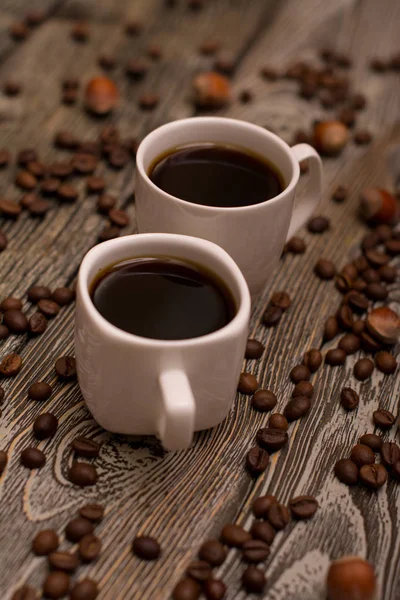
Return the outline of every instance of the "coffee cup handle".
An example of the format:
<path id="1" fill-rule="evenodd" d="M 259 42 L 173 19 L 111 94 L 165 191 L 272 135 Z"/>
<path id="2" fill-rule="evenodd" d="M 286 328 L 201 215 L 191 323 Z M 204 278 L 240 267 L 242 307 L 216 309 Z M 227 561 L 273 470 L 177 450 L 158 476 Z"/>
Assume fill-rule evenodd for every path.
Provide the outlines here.
<path id="1" fill-rule="evenodd" d="M 180 368 L 164 370 L 160 375 L 159 380 L 163 401 L 162 411 L 159 426 L 159 434 L 163 447 L 167 450 L 171 451 L 183 449 L 189 447 L 192 441 L 194 431 L 195 413 L 196 406 L 195 401 L 189 380 L 185 372 Z"/>
<path id="2" fill-rule="evenodd" d="M 306 223 L 320 202 L 322 197 L 322 162 L 320 157 L 313 147 L 307 144 L 303 143 L 294 146 L 290 149 L 294 157 L 299 163 L 303 160 L 308 160 L 309 166 L 309 189 L 307 194 L 295 201 L 291 220 L 287 237 L 287 240 L 291 238 L 296 231 Z"/>

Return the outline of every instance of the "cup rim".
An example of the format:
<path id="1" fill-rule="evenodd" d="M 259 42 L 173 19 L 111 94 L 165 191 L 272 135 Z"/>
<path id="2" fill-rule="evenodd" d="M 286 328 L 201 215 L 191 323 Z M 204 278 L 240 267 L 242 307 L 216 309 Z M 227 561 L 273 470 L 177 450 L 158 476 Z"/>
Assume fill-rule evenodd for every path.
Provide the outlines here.
<path id="1" fill-rule="evenodd" d="M 201 116 L 199 117 L 190 117 L 169 122 L 156 128 L 146 135 L 141 142 L 137 150 L 136 157 L 136 167 L 141 175 L 152 189 L 168 199 L 176 202 L 184 206 L 190 205 L 197 208 L 205 211 L 217 213 L 226 212 L 248 212 L 264 206 L 266 204 L 274 204 L 278 202 L 296 187 L 300 174 L 300 168 L 298 162 L 290 151 L 290 146 L 277 135 L 270 131 L 257 125 L 243 120 L 224 117 L 208 116 Z M 292 166 L 292 176 L 287 186 L 276 196 L 259 203 L 245 206 L 233 207 L 219 207 L 200 204 L 189 202 L 166 192 L 154 184 L 148 175 L 143 163 L 143 156 L 149 145 L 156 141 L 159 134 L 183 126 L 187 123 L 192 123 L 194 122 L 200 122 L 205 125 L 219 123 L 231 124 L 232 127 L 245 127 L 256 133 L 268 138 L 278 145 L 288 156 Z"/>
<path id="2" fill-rule="evenodd" d="M 226 251 L 213 242 L 199 238 L 180 234 L 158 233 L 140 233 L 121 237 L 104 242 L 94 247 L 87 252 L 82 261 L 79 269 L 77 287 L 77 292 L 87 309 L 91 311 L 91 316 L 98 327 L 121 342 L 130 343 L 134 342 L 150 348 L 168 349 L 188 348 L 213 342 L 234 334 L 238 327 L 248 320 L 251 308 L 251 301 L 249 289 L 245 279 L 237 264 Z M 94 305 L 89 293 L 89 269 L 99 253 L 117 246 L 123 246 L 130 247 L 131 243 L 144 238 L 148 239 L 152 238 L 156 241 L 168 239 L 172 242 L 183 242 L 187 244 L 194 245 L 209 253 L 216 255 L 229 269 L 238 284 L 239 292 L 237 312 L 230 322 L 223 327 L 213 332 L 201 336 L 185 339 L 167 340 L 148 338 L 127 332 L 117 327 L 104 318 Z M 179 257 L 179 250 L 177 249 L 177 253 Z M 186 260 L 184 256 L 181 260 Z"/>

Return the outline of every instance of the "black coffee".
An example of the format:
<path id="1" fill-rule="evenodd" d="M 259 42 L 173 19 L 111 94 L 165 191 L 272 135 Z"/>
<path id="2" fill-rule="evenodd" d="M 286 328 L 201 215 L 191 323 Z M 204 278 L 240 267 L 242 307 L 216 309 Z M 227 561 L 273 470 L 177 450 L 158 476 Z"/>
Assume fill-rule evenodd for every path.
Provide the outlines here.
<path id="1" fill-rule="evenodd" d="M 189 202 L 204 205 L 222 207 L 239 207 L 257 204 L 277 196 L 284 190 L 284 185 L 282 177 L 275 167 L 261 157 L 250 153 L 243 149 L 233 146 L 208 143 L 200 145 L 191 145 L 179 147 L 157 158 L 149 168 L 149 177 L 157 187 L 174 196 Z"/>
<path id="2" fill-rule="evenodd" d="M 103 270 L 92 284 L 91 295 L 94 304 L 103 317 L 117 327 L 130 333 L 149 338 L 165 340 L 176 340 L 197 337 L 216 331 L 231 321 L 235 314 L 234 300 L 225 285 L 212 274 L 193 264 L 174 259 L 153 257 L 132 259 L 112 266 Z"/>

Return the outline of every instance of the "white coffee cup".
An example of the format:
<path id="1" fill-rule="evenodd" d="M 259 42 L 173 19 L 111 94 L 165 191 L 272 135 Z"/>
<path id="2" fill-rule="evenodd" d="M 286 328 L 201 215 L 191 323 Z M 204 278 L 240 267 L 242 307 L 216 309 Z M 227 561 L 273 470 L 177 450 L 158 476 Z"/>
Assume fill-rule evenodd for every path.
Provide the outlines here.
<path id="1" fill-rule="evenodd" d="M 250 316 L 250 294 L 244 277 L 232 258 L 220 247 L 208 241 L 187 236 L 155 233 L 132 235 L 105 242 L 91 249 L 84 258 L 79 271 L 77 289 L 75 342 L 78 378 L 82 393 L 90 411 L 101 426 L 110 431 L 128 434 L 157 434 L 167 450 L 189 447 L 194 432 L 215 426 L 225 418 L 234 399 L 244 355 Z M 236 307 L 236 315 L 226 326 L 210 334 L 190 339 L 167 341 L 140 337 L 119 329 L 104 318 L 95 307 L 90 296 L 90 287 L 97 274 L 104 268 L 131 258 L 153 256 L 171 257 L 194 262 L 215 273 L 225 284 L 232 294 Z"/>
<path id="2" fill-rule="evenodd" d="M 252 295 L 259 294 L 278 262 L 286 240 L 306 222 L 319 203 L 322 192 L 322 163 L 316 151 L 308 144 L 299 144 L 291 147 L 276 135 L 256 125 L 238 120 L 219 117 L 194 117 L 169 123 L 158 128 L 146 136 L 140 145 L 137 154 L 137 172 L 136 203 L 139 233 L 158 232 L 177 233 L 199 237 L 217 243 L 233 257 L 245 276 Z M 274 198 L 258 204 L 240 207 L 218 207 L 194 204 L 170 195 L 156 186 L 149 177 L 149 169 L 156 159 L 166 152 L 183 145 L 208 142 L 236 145 L 265 157 L 282 173 L 285 185 L 284 190 Z M 310 194 L 295 202 L 295 194 L 300 175 L 299 162 L 308 158 L 310 174 Z"/>

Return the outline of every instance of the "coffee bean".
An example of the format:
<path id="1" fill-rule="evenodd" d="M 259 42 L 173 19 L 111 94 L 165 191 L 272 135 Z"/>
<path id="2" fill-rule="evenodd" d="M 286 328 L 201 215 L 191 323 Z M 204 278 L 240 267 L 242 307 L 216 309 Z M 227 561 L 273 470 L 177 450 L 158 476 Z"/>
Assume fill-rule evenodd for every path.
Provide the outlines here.
<path id="1" fill-rule="evenodd" d="M 14 309 L 10 309 L 5 312 L 3 316 L 3 324 L 8 328 L 10 332 L 17 334 L 22 334 L 26 333 L 29 327 L 29 323 L 28 320 L 22 311 Z"/>
<path id="2" fill-rule="evenodd" d="M 159 544 L 155 539 L 148 536 L 140 536 L 135 538 L 133 542 L 132 549 L 135 555 L 145 560 L 154 560 L 158 558 L 161 554 L 161 548 Z"/>
<path id="3" fill-rule="evenodd" d="M 352 280 L 356 279 L 358 275 L 358 271 L 356 267 L 353 263 L 347 263 L 341 270 L 341 274 L 346 276 Z"/>
<path id="4" fill-rule="evenodd" d="M 97 207 L 98 211 L 104 214 L 108 214 L 109 210 L 113 208 L 115 205 L 117 201 L 117 199 L 113 196 L 109 194 L 104 194 L 99 197 L 99 198 L 97 202 Z"/>
<path id="5" fill-rule="evenodd" d="M 358 407 L 359 403 L 359 396 L 356 391 L 351 388 L 346 387 L 342 389 L 340 397 L 341 405 L 347 410 L 353 410 Z"/>
<path id="6" fill-rule="evenodd" d="M 137 81 L 142 80 L 148 72 L 149 68 L 148 64 L 144 61 L 140 59 L 134 59 L 127 62 L 125 67 L 125 71 L 128 76 Z"/>
<path id="7" fill-rule="evenodd" d="M 352 312 L 352 311 L 349 306 L 345 305 L 342 305 L 339 309 L 337 315 L 339 324 L 342 327 L 346 330 L 351 330 L 354 319 Z"/>
<path id="8" fill-rule="evenodd" d="M 397 276 L 397 270 L 395 266 L 388 265 L 384 265 L 379 268 L 379 274 L 381 278 L 381 279 L 387 283 L 392 283 L 396 280 Z"/>
<path id="9" fill-rule="evenodd" d="M 79 139 L 73 134 L 69 131 L 63 130 L 56 133 L 54 140 L 54 145 L 59 148 L 69 150 L 73 150 L 77 148 L 79 144 Z"/>
<path id="10" fill-rule="evenodd" d="M 81 540 L 85 535 L 93 533 L 93 524 L 88 520 L 81 517 L 77 517 L 70 521 L 67 525 L 65 531 L 66 537 L 69 541 L 73 542 L 77 542 Z"/>
<path id="11" fill-rule="evenodd" d="M 91 154 L 87 153 L 77 152 L 72 159 L 72 164 L 74 169 L 77 174 L 85 175 L 92 174 L 95 170 L 97 166 L 98 162 L 97 157 Z"/>
<path id="12" fill-rule="evenodd" d="M 30 469 L 37 469 L 41 468 L 45 465 L 46 461 L 46 457 L 42 451 L 36 448 L 31 447 L 24 449 L 21 453 L 21 461 L 22 465 Z"/>
<path id="13" fill-rule="evenodd" d="M 6 248 L 8 244 L 8 239 L 6 235 L 3 231 L 0 230 L 0 253 L 4 251 Z"/>
<path id="14" fill-rule="evenodd" d="M 7 465 L 8 460 L 7 453 L 4 451 L 0 451 L 0 476 L 4 471 Z"/>
<path id="15" fill-rule="evenodd" d="M 216 579 L 208 579 L 203 586 L 203 593 L 206 599 L 207 600 L 221 600 L 225 597 L 226 591 L 226 586 L 222 580 Z"/>
<path id="16" fill-rule="evenodd" d="M 355 335 L 359 336 L 364 332 L 365 328 L 365 321 L 364 321 L 360 319 L 353 323 L 352 330 Z"/>
<path id="17" fill-rule="evenodd" d="M 75 291 L 70 288 L 64 287 L 56 288 L 52 294 L 52 300 L 57 303 L 57 305 L 61 306 L 65 306 L 70 304 L 75 298 Z"/>
<path id="18" fill-rule="evenodd" d="M 201 589 L 199 583 L 189 578 L 185 578 L 178 582 L 174 589 L 172 593 L 172 600 L 197 600 L 200 596 L 200 591 Z"/>
<path id="19" fill-rule="evenodd" d="M 34 538 L 32 544 L 32 549 L 35 554 L 41 556 L 47 555 L 54 551 L 58 548 L 59 544 L 59 540 L 58 536 L 54 530 L 49 529 L 47 530 L 43 530 L 37 533 Z"/>
<path id="20" fill-rule="evenodd" d="M 267 517 L 268 520 L 275 530 L 279 531 L 285 528 L 288 523 L 289 523 L 290 519 L 290 514 L 288 509 L 283 505 L 278 503 L 276 504 L 272 504 L 268 510 Z"/>
<path id="21" fill-rule="evenodd" d="M 98 63 L 100 67 L 107 71 L 112 71 L 115 67 L 117 63 L 115 57 L 109 54 L 101 54 L 98 58 Z"/>
<path id="22" fill-rule="evenodd" d="M 99 522 L 103 519 L 104 513 L 104 507 L 99 504 L 93 503 L 89 503 L 81 508 L 79 511 L 80 516 L 84 518 L 93 522 Z"/>
<path id="23" fill-rule="evenodd" d="M 15 184 L 19 187 L 25 190 L 34 190 L 37 185 L 37 180 L 35 176 L 31 172 L 27 171 L 19 171 L 17 175 L 15 180 Z"/>
<path id="24" fill-rule="evenodd" d="M 239 379 L 238 388 L 239 392 L 247 395 L 251 395 L 256 391 L 259 386 L 258 382 L 256 378 L 252 373 L 242 372 Z"/>
<path id="25" fill-rule="evenodd" d="M 27 166 L 28 163 L 34 161 L 39 160 L 37 154 L 35 150 L 31 148 L 27 149 L 25 149 L 20 151 L 17 155 L 17 164 L 21 166 Z"/>
<path id="26" fill-rule="evenodd" d="M 38 307 L 41 312 L 48 318 L 53 318 L 58 314 L 60 310 L 60 306 L 55 302 L 53 300 L 47 299 L 41 299 L 38 303 Z"/>
<path id="27" fill-rule="evenodd" d="M 113 208 L 108 211 L 108 216 L 111 222 L 112 223 L 117 226 L 121 228 L 125 227 L 129 224 L 130 220 L 129 217 L 125 211 L 123 210 Z"/>
<path id="28" fill-rule="evenodd" d="M 78 98 L 78 94 L 76 90 L 71 89 L 67 89 L 62 93 L 61 100 L 63 104 L 67 105 L 71 105 L 75 104 Z"/>
<path id="29" fill-rule="evenodd" d="M 310 349 L 304 354 L 304 358 L 303 362 L 308 368 L 311 373 L 316 372 L 322 363 L 322 356 L 321 352 L 317 349 Z M 306 393 L 302 395 L 307 395 Z"/>
<path id="30" fill-rule="evenodd" d="M 279 413 L 275 413 L 270 417 L 269 422 L 269 428 L 278 429 L 285 431 L 287 431 L 289 425 L 288 422 L 287 418 L 283 415 Z"/>
<path id="31" fill-rule="evenodd" d="M 91 486 L 96 484 L 97 480 L 97 473 L 95 467 L 92 465 L 87 463 L 75 461 L 70 468 L 68 474 L 68 479 L 73 483 L 81 487 Z"/>
<path id="32" fill-rule="evenodd" d="M 362 358 L 357 361 L 354 366 L 353 372 L 356 379 L 360 381 L 364 381 L 371 376 L 374 369 L 374 363 L 370 359 L 366 358 Z"/>
<path id="33" fill-rule="evenodd" d="M 52 391 L 52 387 L 48 384 L 44 382 L 35 382 L 29 387 L 28 392 L 28 396 L 31 400 L 40 401 L 44 401 L 51 397 Z"/>
<path id="34" fill-rule="evenodd" d="M 96 582 L 88 578 L 87 578 L 75 583 L 72 588 L 70 594 L 70 600 L 95 600 L 99 594 L 99 590 Z"/>
<path id="35" fill-rule="evenodd" d="M 334 470 L 336 477 L 343 483 L 347 485 L 355 485 L 358 481 L 358 468 L 356 464 L 353 460 L 347 459 L 341 459 L 336 462 Z"/>
<path id="36" fill-rule="evenodd" d="M 375 301 L 382 301 L 386 299 L 388 295 L 388 289 L 381 284 L 377 283 L 369 283 L 365 291 L 366 295 L 369 299 Z"/>
<path id="37" fill-rule="evenodd" d="M 339 292 L 343 294 L 345 294 L 349 292 L 353 287 L 354 289 L 354 280 L 347 274 L 343 272 L 335 276 L 335 285 Z"/>
<path id="38" fill-rule="evenodd" d="M 100 539 L 93 534 L 89 533 L 83 536 L 80 540 L 78 550 L 82 562 L 87 563 L 94 561 L 100 553 L 102 544 Z"/>
<path id="39" fill-rule="evenodd" d="M 259 429 L 256 435 L 256 440 L 258 444 L 269 452 L 273 452 L 278 450 L 282 448 L 287 443 L 288 439 L 287 433 L 282 429 L 269 427 L 265 428 Z"/>
<path id="40" fill-rule="evenodd" d="M 359 443 L 370 447 L 375 453 L 380 451 L 383 442 L 381 437 L 379 435 L 373 434 L 367 434 L 369 433 L 362 435 L 360 438 Z"/>
<path id="41" fill-rule="evenodd" d="M 242 554 L 244 562 L 253 563 L 257 563 L 262 562 L 266 560 L 270 553 L 270 549 L 268 545 L 264 542 L 256 539 L 252 539 L 244 543 L 242 547 Z"/>
<path id="42" fill-rule="evenodd" d="M 312 496 L 306 496 L 300 496 L 293 498 L 289 501 L 289 506 L 292 516 L 297 519 L 301 520 L 310 519 L 314 515 L 317 510 L 318 506 L 318 501 Z"/>
<path id="43" fill-rule="evenodd" d="M 252 399 L 252 407 L 257 410 L 261 412 L 265 412 L 269 411 L 273 409 L 277 403 L 277 399 L 275 394 L 269 390 L 261 389 L 256 391 Z"/>
<path id="44" fill-rule="evenodd" d="M 261 570 L 253 566 L 249 566 L 244 572 L 242 576 L 242 584 L 245 590 L 249 593 L 256 593 L 258 594 L 263 592 L 266 584 L 266 579 L 264 574 Z"/>
<path id="45" fill-rule="evenodd" d="M 249 338 L 247 341 L 245 353 L 245 358 L 250 359 L 257 359 L 261 357 L 265 349 L 265 346 L 259 341 L 258 340 Z"/>
<path id="46" fill-rule="evenodd" d="M 298 396 L 306 396 L 310 398 L 312 397 L 314 392 L 314 388 L 312 384 L 308 381 L 300 381 L 300 382 L 296 384 L 294 389 L 292 393 L 292 397 L 294 398 Z"/>
<path id="47" fill-rule="evenodd" d="M 398 239 L 391 239 L 386 241 L 385 242 L 385 248 L 388 254 L 392 256 L 398 256 L 400 253 L 400 240 Z"/>
<path id="48" fill-rule="evenodd" d="M 378 234 L 374 231 L 371 231 L 364 236 L 361 242 L 361 247 L 365 254 L 366 251 L 376 248 L 376 247 L 379 243 L 379 238 Z"/>
<path id="49" fill-rule="evenodd" d="M 334 191 L 332 197 L 332 199 L 336 202 L 341 203 L 345 201 L 347 199 L 348 195 L 348 190 L 345 186 L 341 185 L 339 185 Z"/>
<path id="50" fill-rule="evenodd" d="M 343 107 L 339 112 L 338 116 L 338 120 L 345 124 L 349 128 L 353 127 L 356 121 L 356 114 L 354 110 L 352 108 L 348 107 Z"/>
<path id="51" fill-rule="evenodd" d="M 0 199 L 0 215 L 6 218 L 13 219 L 17 219 L 21 213 L 22 209 L 21 205 L 6 199 Z"/>
<path id="52" fill-rule="evenodd" d="M 89 39 L 90 31 L 89 25 L 83 21 L 76 21 L 73 25 L 71 31 L 71 36 L 75 41 L 80 42 L 85 42 Z"/>
<path id="53" fill-rule="evenodd" d="M 60 380 L 64 381 L 68 381 L 76 379 L 76 362 L 74 357 L 70 356 L 63 356 L 58 358 L 55 364 L 55 369 L 56 373 Z"/>
<path id="54" fill-rule="evenodd" d="M 338 347 L 339 348 L 345 351 L 346 355 L 350 355 L 356 353 L 360 348 L 361 343 L 359 337 L 358 337 L 352 333 L 348 333 L 343 336 L 339 342 Z"/>
<path id="55" fill-rule="evenodd" d="M 50 178 L 45 178 L 40 184 L 40 189 L 43 195 L 46 196 L 54 196 L 58 191 L 60 187 L 60 180 L 53 177 L 48 177 Z"/>
<path id="56" fill-rule="evenodd" d="M 207 562 L 200 560 L 194 561 L 187 566 L 186 575 L 201 583 L 205 581 L 210 578 L 211 578 L 212 574 L 212 567 Z"/>
<path id="57" fill-rule="evenodd" d="M 11 600 L 38 600 L 38 594 L 36 590 L 30 586 L 24 585 L 24 586 L 16 590 L 11 598 Z"/>
<path id="58" fill-rule="evenodd" d="M 116 147 L 108 154 L 108 159 L 109 165 L 115 169 L 121 169 L 128 165 L 131 159 L 130 154 L 127 150 L 121 147 Z"/>
<path id="59" fill-rule="evenodd" d="M 2 360 L 0 364 L 0 376 L 7 377 L 13 377 L 17 375 L 20 371 L 22 367 L 22 360 L 20 356 L 15 353 L 11 353 L 13 354 L 6 355 Z"/>
<path id="60" fill-rule="evenodd" d="M 83 436 L 79 436 L 72 441 L 71 446 L 76 455 L 81 457 L 85 457 L 94 458 L 98 457 L 100 450 L 100 445 L 96 442 Z"/>
<path id="61" fill-rule="evenodd" d="M 298 396 L 291 399 L 287 404 L 284 409 L 284 415 L 289 421 L 293 421 L 303 417 L 309 410 L 311 406 L 311 401 L 309 397 L 303 396 Z"/>
<path id="62" fill-rule="evenodd" d="M 357 444 L 352 448 L 350 456 L 351 459 L 359 468 L 364 465 L 368 464 L 372 464 L 375 462 L 375 458 L 374 453 L 370 447 L 362 444 Z"/>
<path id="63" fill-rule="evenodd" d="M 293 367 L 290 373 L 290 378 L 292 382 L 296 384 L 300 382 L 301 381 L 307 381 L 310 379 L 311 375 L 310 371 L 306 365 L 302 364 L 301 365 L 297 365 Z"/>
<path id="64" fill-rule="evenodd" d="M 334 278 L 336 272 L 336 269 L 332 261 L 324 259 L 319 259 L 315 266 L 314 270 L 316 274 L 320 279 L 325 280 L 329 280 Z"/>
<path id="65" fill-rule="evenodd" d="M 392 413 L 387 410 L 380 409 L 373 412 L 373 420 L 376 426 L 384 430 L 389 430 L 394 425 L 395 421 L 395 417 Z"/>
<path id="66" fill-rule="evenodd" d="M 87 179 L 86 184 L 87 193 L 90 194 L 99 194 L 103 192 L 106 186 L 106 182 L 103 177 L 97 176 L 92 176 Z"/>
<path id="67" fill-rule="evenodd" d="M 119 237 L 120 233 L 120 229 L 116 226 L 106 226 L 100 233 L 98 237 L 99 241 L 106 241 Z"/>
<path id="68" fill-rule="evenodd" d="M 262 323 L 267 327 L 272 327 L 276 325 L 279 321 L 283 313 L 282 309 L 269 305 L 263 314 L 262 319 Z"/>
<path id="69" fill-rule="evenodd" d="M 1 302 L 0 306 L 0 310 L 4 312 L 8 311 L 9 310 L 15 310 L 19 311 L 21 310 L 23 305 L 21 300 L 19 298 L 11 297 L 7 297 Z"/>
<path id="70" fill-rule="evenodd" d="M 268 521 L 263 521 L 255 520 L 252 524 L 250 532 L 253 537 L 254 538 L 262 541 L 268 545 L 271 545 L 276 535 L 276 531 Z M 267 512 L 264 516 L 267 518 L 269 507 Z"/>
<path id="71" fill-rule="evenodd" d="M 10 332 L 8 328 L 5 324 L 0 323 L 0 340 L 6 339 L 9 336 Z"/>
<path id="72" fill-rule="evenodd" d="M 367 331 L 365 331 L 360 334 L 361 344 L 363 349 L 367 352 L 376 352 L 382 349 L 383 345 L 378 341 L 371 336 Z"/>
<path id="73" fill-rule="evenodd" d="M 33 431 L 35 438 L 41 440 L 46 439 L 54 436 L 57 430 L 58 424 L 58 419 L 53 414 L 49 413 L 43 413 L 36 418 L 33 424 Z"/>
<path id="74" fill-rule="evenodd" d="M 330 349 L 326 354 L 325 359 L 325 363 L 331 366 L 339 366 L 344 364 L 346 360 L 346 353 L 343 349 L 339 348 L 333 348 L 335 349 Z"/>
<path id="75" fill-rule="evenodd" d="M 307 224 L 307 228 L 310 233 L 317 234 L 321 234 L 329 229 L 330 225 L 330 222 L 328 218 L 321 216 L 315 216 L 310 219 Z"/>
<path id="76" fill-rule="evenodd" d="M 248 470 L 253 476 L 257 476 L 262 473 L 267 469 L 269 462 L 269 456 L 267 452 L 261 448 L 256 446 L 249 450 L 246 456 L 246 466 Z"/>
<path id="77" fill-rule="evenodd" d="M 327 319 L 324 326 L 323 337 L 325 341 L 329 341 L 335 338 L 338 333 L 339 329 L 338 323 L 336 317 L 332 316 L 331 316 L 327 318 Z"/>
<path id="78" fill-rule="evenodd" d="M 290 238 L 286 244 L 286 248 L 287 252 L 294 254 L 302 254 L 304 253 L 306 249 L 306 245 L 303 239 L 295 236 L 291 238 Z"/>
<path id="79" fill-rule="evenodd" d="M 364 129 L 363 130 L 359 130 L 355 132 L 354 137 L 354 142 L 358 145 L 364 145 L 369 144 L 372 140 L 372 136 L 371 134 L 368 130 Z"/>
<path id="80" fill-rule="evenodd" d="M 392 472 L 393 477 L 398 481 L 400 480 L 400 461 L 393 465 Z"/>
<path id="81" fill-rule="evenodd" d="M 291 299 L 287 292 L 281 291 L 277 291 L 279 292 L 276 292 L 271 296 L 270 303 L 273 306 L 279 308 L 283 311 L 285 311 L 290 307 L 291 303 Z"/>
<path id="82" fill-rule="evenodd" d="M 52 552 L 48 557 L 49 565 L 52 569 L 68 572 L 74 572 L 80 563 L 76 554 L 64 551 L 60 551 L 56 552 Z"/>
<path id="83" fill-rule="evenodd" d="M 379 268 L 381 266 L 388 264 L 390 259 L 388 255 L 375 249 L 371 249 L 364 252 L 364 254 L 371 266 L 375 268 Z"/>
<path id="84" fill-rule="evenodd" d="M 267 518 L 267 512 L 272 503 L 277 503 L 277 499 L 271 495 L 267 495 L 265 496 L 261 496 L 256 499 L 253 503 L 252 509 L 253 513 L 256 518 Z"/>
<path id="85" fill-rule="evenodd" d="M 70 579 L 68 575 L 61 571 L 53 571 L 47 575 L 43 585 L 43 592 L 44 596 L 53 600 L 57 600 L 64 597 L 67 593 L 69 588 L 70 583 Z"/>
<path id="86" fill-rule="evenodd" d="M 370 464 L 360 467 L 360 481 L 365 485 L 370 488 L 375 490 L 380 488 L 386 483 L 388 476 L 387 472 L 385 468 L 382 464 Z"/>
<path id="87" fill-rule="evenodd" d="M 381 351 L 376 354 L 374 359 L 375 361 L 375 365 L 379 371 L 387 375 L 392 374 L 395 372 L 397 365 L 396 359 L 387 351 Z"/>
<path id="88" fill-rule="evenodd" d="M 35 200 L 29 205 L 28 210 L 31 216 L 36 217 L 41 217 L 43 216 L 50 210 L 51 206 L 50 202 L 44 199 L 39 198 Z"/>
<path id="89" fill-rule="evenodd" d="M 37 303 L 43 299 L 51 299 L 51 292 L 49 288 L 44 286 L 34 285 L 29 288 L 27 292 L 28 300 L 33 303 Z"/>
<path id="90" fill-rule="evenodd" d="M 224 562 L 227 556 L 227 552 L 224 546 L 217 540 L 208 540 L 203 543 L 199 550 L 198 556 L 200 560 L 205 561 L 214 567 L 219 566 Z"/>
<path id="91" fill-rule="evenodd" d="M 3 168 L 7 166 L 11 160 L 11 155 L 9 151 L 3 148 L 1 148 L 0 151 L 0 168 Z"/>
<path id="92" fill-rule="evenodd" d="M 382 462 L 387 468 L 391 468 L 396 463 L 400 460 L 400 448 L 396 443 L 392 442 L 384 442 L 382 445 L 380 450 Z"/>
<path id="93" fill-rule="evenodd" d="M 369 305 L 369 301 L 365 295 L 353 290 L 348 293 L 347 300 L 349 305 L 355 312 L 362 313 L 368 309 Z"/>
<path id="94" fill-rule="evenodd" d="M 222 543 L 226 544 L 230 547 L 235 547 L 240 548 L 247 541 L 251 539 L 251 534 L 245 530 L 240 525 L 234 524 L 226 524 L 222 529 L 220 538 Z"/>

